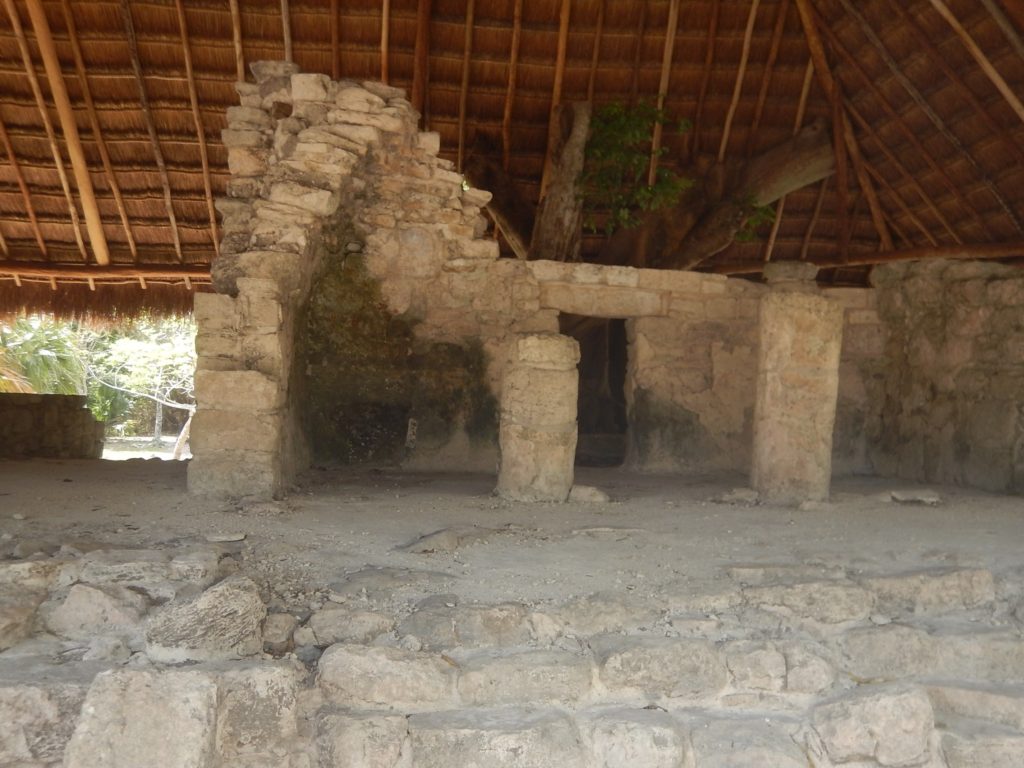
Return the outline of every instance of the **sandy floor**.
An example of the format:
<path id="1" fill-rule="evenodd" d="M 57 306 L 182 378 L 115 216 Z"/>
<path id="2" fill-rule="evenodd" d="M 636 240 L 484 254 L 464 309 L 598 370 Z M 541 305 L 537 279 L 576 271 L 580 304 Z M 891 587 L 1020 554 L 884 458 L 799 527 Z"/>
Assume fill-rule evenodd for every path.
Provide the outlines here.
<path id="1" fill-rule="evenodd" d="M 707 479 L 636 475 L 614 470 L 580 470 L 576 481 L 602 487 L 613 500 L 603 504 L 530 505 L 504 502 L 491 496 L 492 476 L 406 473 L 388 469 L 313 471 L 286 501 L 271 503 L 217 502 L 190 497 L 185 490 L 185 462 L 132 461 L 0 461 L 0 557 L 8 543 L 30 536 L 59 543 L 84 540 L 114 546 L 181 547 L 218 533 L 245 533 L 245 541 L 236 545 L 249 569 L 261 575 L 275 600 L 294 609 L 323 599 L 326 587 L 368 564 L 432 571 L 430 592 L 456 592 L 462 600 L 546 602 L 599 592 L 655 597 L 661 594 L 704 590 L 722 575 L 724 566 L 739 564 L 805 564 L 845 569 L 852 575 L 935 566 L 984 566 L 998 572 L 1023 565 L 1024 499 L 950 488 L 936 488 L 944 501 L 935 507 L 887 501 L 890 490 L 914 488 L 913 484 L 870 478 L 843 478 L 834 482 L 833 503 L 806 510 L 718 503 L 709 500 L 744 482 L 742 477 Z M 401 549 L 425 534 L 448 528 L 456 529 L 421 547 L 425 554 Z"/>

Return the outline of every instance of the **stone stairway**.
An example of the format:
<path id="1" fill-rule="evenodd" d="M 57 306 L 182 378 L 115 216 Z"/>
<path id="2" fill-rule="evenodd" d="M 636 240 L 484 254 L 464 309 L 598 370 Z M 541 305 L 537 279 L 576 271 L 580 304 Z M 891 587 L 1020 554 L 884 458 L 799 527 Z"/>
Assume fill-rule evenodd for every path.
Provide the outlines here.
<path id="1" fill-rule="evenodd" d="M 1024 765 L 1024 643 L 1021 639 L 1021 574 L 948 567 L 900 574 L 861 574 L 835 567 L 736 563 L 715 580 L 533 603 L 466 603 L 432 572 L 368 567 L 323 590 L 332 599 L 298 623 L 291 614 L 267 613 L 256 584 L 214 552 L 100 551 L 80 556 L 0 563 L 4 599 L 13 606 L 0 629 L 0 768 L 180 766 L 242 768 L 588 767 L 743 768 L 997 768 Z"/>

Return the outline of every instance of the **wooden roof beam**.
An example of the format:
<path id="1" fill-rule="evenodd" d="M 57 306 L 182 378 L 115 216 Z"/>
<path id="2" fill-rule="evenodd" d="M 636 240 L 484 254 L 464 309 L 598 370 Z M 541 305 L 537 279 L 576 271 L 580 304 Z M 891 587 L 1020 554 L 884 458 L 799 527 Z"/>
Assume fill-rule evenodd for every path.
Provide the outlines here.
<path id="1" fill-rule="evenodd" d="M 603 39 L 605 18 L 608 0 L 599 0 L 595 36 L 592 51 L 591 63 L 588 75 L 587 101 L 593 104 L 594 100 L 596 83 L 596 77 Z M 521 0 L 517 0 L 520 4 Z"/>
<path id="2" fill-rule="evenodd" d="M 86 69 L 72 10 L 70 0 L 62 0 L 62 9 L 75 63 L 76 72 L 82 91 L 82 95 L 90 125 L 100 155 L 106 178 L 115 201 L 133 260 L 138 261 L 137 247 L 124 199 L 114 171 L 108 148 L 99 121 L 97 112 L 86 73 Z"/>
<path id="3" fill-rule="evenodd" d="M 677 33 L 680 0 L 670 0 L 669 12 L 666 29 L 657 100 L 657 108 L 659 113 L 663 110 L 670 82 L 674 46 Z M 653 186 L 656 180 L 661 148 L 663 132 L 663 124 L 662 120 L 656 120 L 653 129 L 648 185 Z M 754 0 L 755 4 L 760 0 Z"/>
<path id="4" fill-rule="evenodd" d="M 167 171 L 145 86 L 134 25 L 128 0 L 120 0 L 120 8 L 128 45 L 131 63 L 140 98 L 140 104 L 162 186 L 165 206 L 171 231 L 172 238 L 179 262 L 184 262 L 177 222 L 173 207 L 171 190 Z"/>
<path id="5" fill-rule="evenodd" d="M 503 168 L 507 173 L 510 167 L 511 153 L 511 130 L 512 110 L 516 87 L 518 64 L 521 42 L 523 0 L 515 0 L 513 15 L 513 22 L 507 87 L 502 120 L 502 138 Z"/>
<path id="6" fill-rule="evenodd" d="M 423 116 L 426 108 L 429 79 L 429 71 L 431 0 L 418 0 L 417 7 L 417 24 L 414 53 L 414 68 L 411 92 L 411 102 L 414 108 Z"/>
<path id="7" fill-rule="evenodd" d="M 636 103 L 638 94 L 639 80 L 639 73 L 643 50 L 642 48 L 643 38 L 646 31 L 649 0 L 640 0 L 640 13 L 635 36 L 634 57 L 631 76 L 630 97 L 629 102 L 631 106 Z"/>
<path id="8" fill-rule="evenodd" d="M 457 163 L 457 168 L 460 173 L 463 169 L 465 150 L 465 129 L 468 99 L 468 93 L 470 78 L 470 63 L 472 52 L 475 9 L 475 0 L 467 0 L 464 34 L 464 42 L 459 103 Z"/>
<path id="9" fill-rule="evenodd" d="M 282 27 L 282 34 L 284 50 L 284 60 L 288 62 L 293 62 L 293 41 L 291 29 L 290 7 L 289 0 L 280 0 L 280 8 Z"/>
<path id="10" fill-rule="evenodd" d="M 329 20 L 331 55 L 331 63 L 332 79 L 337 80 L 341 79 L 340 44 L 340 29 L 339 6 L 339 0 L 331 0 L 329 10 Z"/>
<path id="11" fill-rule="evenodd" d="M 0 119 L 0 140 L 6 153 L 22 196 L 30 223 L 41 253 L 46 259 L 50 256 L 37 219 L 29 190 L 5 125 L 2 119 Z"/>
<path id="12" fill-rule="evenodd" d="M 192 60 L 186 16 L 182 0 L 175 0 L 185 67 L 188 91 L 196 132 L 201 163 L 211 236 L 215 257 L 220 255 L 220 241 L 218 230 L 205 132 L 200 112 Z"/>
<path id="13" fill-rule="evenodd" d="M 242 41 L 241 17 L 238 0 L 229 0 L 229 5 L 232 23 L 232 38 L 235 56 L 236 72 L 236 78 L 238 82 L 245 82 L 246 79 L 244 55 Z"/>
<path id="14" fill-rule="evenodd" d="M 693 160 L 700 150 L 700 132 L 705 101 L 712 74 L 716 45 L 718 23 L 719 24 L 721 0 L 713 0 L 712 11 L 709 22 L 703 71 L 691 132 L 691 139 L 688 143 L 688 159 Z"/>
<path id="15" fill-rule="evenodd" d="M 882 41 L 863 15 L 849 0 L 839 0 L 845 11 L 855 19 L 886 65 L 918 107 L 922 110 L 935 127 L 956 150 L 961 153 L 974 169 L 997 202 L 1020 233 L 1024 235 L 1024 223 L 1007 201 L 987 172 L 936 112 L 917 88 L 902 71 Z M 1024 122 L 1024 108 L 1003 81 L 1003 86 L 1008 89 L 1002 95 L 1012 97 L 1020 108 L 1019 115 Z M 948 11 L 942 0 L 930 0 L 937 10 L 940 6 Z M 960 25 L 951 14 L 947 21 Z M 982 60 L 989 61 L 981 54 Z M 982 63 L 982 68 L 989 72 Z"/>
<path id="16" fill-rule="evenodd" d="M 389 82 L 389 77 L 390 73 L 389 66 L 390 47 L 389 43 L 390 35 L 390 17 L 391 5 L 390 0 L 382 0 L 381 31 L 380 43 L 381 61 L 381 81 L 386 84 Z"/>
<path id="17" fill-rule="evenodd" d="M 107 265 L 110 260 L 109 249 L 90 174 L 60 64 L 57 55 L 48 21 L 40 0 L 27 0 L 27 9 L 39 47 L 52 96 L 56 107 L 82 206 L 90 242 L 96 262 L 100 265 Z"/>
<path id="18" fill-rule="evenodd" d="M 733 91 L 727 112 L 717 158 L 719 163 L 724 162 L 725 157 L 731 132 L 731 127 L 740 98 L 748 61 L 753 31 L 756 21 L 756 16 L 760 0 L 752 0 L 744 33 L 741 54 L 734 85 Z"/>
<path id="19" fill-rule="evenodd" d="M 916 226 L 918 230 L 932 246 L 938 246 L 938 242 L 919 218 L 907 205 L 896 191 L 885 179 L 881 174 L 869 164 L 865 163 L 865 167 L 867 171 L 878 185 L 893 199 L 904 215 Z M 910 241 L 905 235 L 904 240 Z"/>
<path id="20" fill-rule="evenodd" d="M 559 27 L 554 76 L 548 123 L 548 137 L 540 188 L 540 198 L 543 199 L 551 176 L 553 159 L 552 154 L 557 141 L 556 137 L 558 126 L 556 119 L 556 113 L 561 102 L 568 40 L 569 25 L 571 10 L 571 0 L 561 0 Z"/>
<path id="21" fill-rule="evenodd" d="M 74 236 L 83 260 L 88 260 L 88 253 L 82 235 L 79 214 L 73 197 L 54 129 L 34 67 L 27 41 L 16 7 L 13 0 L 4 0 L 4 4 L 11 21 L 23 62 L 25 72 L 44 126 L 54 163 L 68 207 Z"/>
<path id="22" fill-rule="evenodd" d="M 773 31 L 769 50 L 755 107 L 754 115 L 749 130 L 747 146 L 747 157 L 751 155 L 756 142 L 756 135 L 767 99 L 767 95 L 777 59 L 788 12 L 790 0 L 781 0 Z M 809 66 L 814 66 L 812 61 Z"/>
<path id="23" fill-rule="evenodd" d="M 142 278 L 151 280 L 170 279 L 182 279 L 187 276 L 190 280 L 207 281 L 211 280 L 209 269 L 200 269 L 192 267 L 174 267 L 137 265 L 131 266 L 114 264 L 106 266 L 102 271 L 98 271 L 93 267 L 68 264 L 40 263 L 15 261 L 2 261 L 0 265 L 0 274 L 17 274 L 23 277 L 69 278 L 80 279 L 92 278 L 102 280 L 108 278 Z"/>

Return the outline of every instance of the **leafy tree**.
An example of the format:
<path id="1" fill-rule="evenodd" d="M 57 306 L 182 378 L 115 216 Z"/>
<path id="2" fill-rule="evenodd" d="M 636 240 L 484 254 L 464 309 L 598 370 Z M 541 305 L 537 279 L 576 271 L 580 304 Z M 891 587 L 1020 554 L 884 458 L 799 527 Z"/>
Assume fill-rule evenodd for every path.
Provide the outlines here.
<path id="1" fill-rule="evenodd" d="M 24 391 L 59 394 L 82 394 L 86 392 L 85 372 L 86 368 L 79 342 L 79 330 L 74 324 L 62 323 L 44 317 L 21 317 L 8 324 L 0 325 L 0 391 Z"/>

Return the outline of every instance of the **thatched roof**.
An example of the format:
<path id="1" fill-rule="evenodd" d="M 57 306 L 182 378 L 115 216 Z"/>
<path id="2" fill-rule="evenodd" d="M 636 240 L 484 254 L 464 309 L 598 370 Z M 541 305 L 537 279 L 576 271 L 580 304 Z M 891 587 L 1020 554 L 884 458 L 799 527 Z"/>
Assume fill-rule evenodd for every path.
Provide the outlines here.
<path id="1" fill-rule="evenodd" d="M 4 0 L 0 16 L 0 307 L 68 301 L 76 306 L 174 306 L 174 290 L 151 291 L 159 283 L 203 286 L 218 236 L 210 199 L 223 193 L 228 174 L 220 136 L 226 108 L 238 102 L 233 85 L 249 61 L 292 57 L 304 70 L 357 79 L 381 79 L 410 90 L 427 129 L 441 132 L 443 150 L 454 160 L 479 130 L 497 139 L 496 153 L 507 151 L 512 174 L 530 199 L 537 200 L 553 100 L 657 101 L 661 92 L 669 115 L 693 121 L 690 133 L 665 132 L 669 160 L 682 164 L 699 157 L 743 158 L 789 138 L 799 122 L 844 115 L 851 128 L 845 189 L 836 178 L 789 195 L 775 227 L 766 225 L 755 242 L 733 244 L 703 268 L 749 272 L 766 259 L 805 259 L 835 265 L 873 261 L 884 248 L 880 228 L 889 231 L 893 250 L 922 249 L 925 257 L 947 246 L 985 257 L 1024 257 L 1024 9 L 1010 0 L 321 0 L 99 0 Z M 80 136 L 115 274 L 98 264 L 30 10 L 41 2 Z M 863 279 L 864 267 L 845 267 L 832 276 L 840 282 Z M 810 40 L 819 42 L 825 66 L 812 71 Z M 47 130 L 53 130 L 66 181 L 61 178 Z M 824 88 L 834 79 L 836 101 Z M 27 74 L 25 52 L 39 92 Z M 99 291 L 107 277 L 118 286 Z"/>

